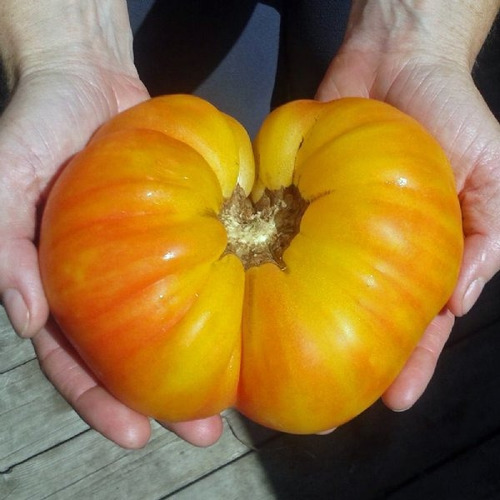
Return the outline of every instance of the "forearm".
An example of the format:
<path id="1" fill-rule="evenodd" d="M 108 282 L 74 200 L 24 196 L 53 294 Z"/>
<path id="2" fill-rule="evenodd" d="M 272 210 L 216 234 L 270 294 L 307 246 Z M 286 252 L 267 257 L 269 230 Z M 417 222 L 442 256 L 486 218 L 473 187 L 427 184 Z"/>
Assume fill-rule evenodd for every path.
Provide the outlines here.
<path id="1" fill-rule="evenodd" d="M 355 49 L 372 51 L 374 48 L 384 54 L 392 52 L 420 52 L 424 55 L 448 59 L 454 63 L 471 68 L 500 8 L 500 0 L 414 0 L 353 0 L 351 14 L 347 31 L 346 42 L 356 45 Z"/>
<path id="2" fill-rule="evenodd" d="M 1 0 L 0 5 L 0 52 L 7 74 L 10 88 L 21 75 L 35 71 L 50 61 L 63 65 L 69 62 L 81 63 L 86 58 L 100 61 L 104 64 L 120 66 L 123 71 L 132 66 L 132 37 L 128 20 L 126 0 L 39 0 L 35 1 Z"/>

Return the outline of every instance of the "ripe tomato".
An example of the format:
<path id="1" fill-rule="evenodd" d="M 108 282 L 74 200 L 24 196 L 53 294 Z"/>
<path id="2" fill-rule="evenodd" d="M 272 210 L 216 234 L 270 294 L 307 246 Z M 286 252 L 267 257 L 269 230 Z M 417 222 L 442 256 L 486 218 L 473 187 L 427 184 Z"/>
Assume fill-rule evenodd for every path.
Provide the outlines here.
<path id="1" fill-rule="evenodd" d="M 156 98 L 128 110 L 104 125 L 64 170 L 51 191 L 43 216 L 40 245 L 40 263 L 43 282 L 53 315 L 83 359 L 114 395 L 132 408 L 160 420 L 178 421 L 208 417 L 232 405 L 260 424 L 292 433 L 312 433 L 334 427 L 356 416 L 376 400 L 397 376 L 425 329 L 447 301 L 457 280 L 463 245 L 460 209 L 450 165 L 438 144 L 416 121 L 387 105 L 373 100 L 353 98 L 330 102 L 296 101 L 275 110 L 265 121 L 253 147 L 240 124 L 198 97 L 176 95 Z"/>

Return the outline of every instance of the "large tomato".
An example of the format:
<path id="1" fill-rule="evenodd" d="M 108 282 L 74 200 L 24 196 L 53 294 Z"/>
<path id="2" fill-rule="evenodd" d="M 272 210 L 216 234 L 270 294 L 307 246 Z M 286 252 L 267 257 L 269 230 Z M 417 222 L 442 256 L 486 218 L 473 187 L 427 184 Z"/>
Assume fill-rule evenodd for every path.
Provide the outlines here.
<path id="1" fill-rule="evenodd" d="M 373 100 L 353 98 L 330 102 L 296 101 L 277 109 L 265 121 L 252 147 L 241 125 L 208 103 L 192 96 L 175 95 L 152 99 L 127 111 L 107 123 L 63 171 L 50 193 L 41 227 L 40 262 L 43 281 L 53 315 L 80 355 L 113 394 L 132 408 L 160 420 L 177 421 L 207 417 L 233 405 L 258 423 L 292 433 L 312 433 L 334 427 L 356 416 L 376 400 L 397 376 L 428 324 L 446 303 L 457 279 L 462 251 L 461 215 L 452 172 L 440 146 L 416 121 L 387 105 Z"/>

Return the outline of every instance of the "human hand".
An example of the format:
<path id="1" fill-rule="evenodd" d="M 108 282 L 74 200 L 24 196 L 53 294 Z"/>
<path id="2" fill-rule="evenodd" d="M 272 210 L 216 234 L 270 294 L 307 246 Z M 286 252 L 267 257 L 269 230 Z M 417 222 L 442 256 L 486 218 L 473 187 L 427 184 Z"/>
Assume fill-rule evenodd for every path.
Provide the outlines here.
<path id="1" fill-rule="evenodd" d="M 126 407 L 109 394 L 92 375 L 52 322 L 46 324 L 49 312 L 39 274 L 36 245 L 38 213 L 43 207 L 44 198 L 58 172 L 71 156 L 83 147 L 97 127 L 116 113 L 149 97 L 139 79 L 132 60 L 130 32 L 125 2 L 110 0 L 84 3 L 48 0 L 32 3 L 28 7 L 15 0 L 4 0 L 0 8 L 0 50 L 6 66 L 12 97 L 0 120 L 0 204 L 3 208 L 0 223 L 0 295 L 13 326 L 20 335 L 32 339 L 42 369 L 48 378 L 88 424 L 119 445 L 132 448 L 143 446 L 150 437 L 149 420 Z M 210 444 L 218 438 L 222 429 L 220 416 L 200 421 L 164 425 L 189 442 L 201 446 Z"/>
<path id="2" fill-rule="evenodd" d="M 500 208 L 500 126 L 484 102 L 471 77 L 471 68 L 500 6 L 497 0 L 478 2 L 471 0 L 458 3 L 450 0 L 433 1 L 354 0 L 345 41 L 338 54 L 331 64 L 318 90 L 317 96 L 321 101 L 350 96 L 370 97 L 387 102 L 416 118 L 438 139 L 451 161 L 462 209 L 465 242 L 463 262 L 457 285 L 446 307 L 429 326 L 402 372 L 383 396 L 384 402 L 393 410 L 403 410 L 412 406 L 424 391 L 433 374 L 439 356 L 452 328 L 455 318 L 468 312 L 479 296 L 484 285 L 500 268 L 500 222 L 498 215 Z"/>

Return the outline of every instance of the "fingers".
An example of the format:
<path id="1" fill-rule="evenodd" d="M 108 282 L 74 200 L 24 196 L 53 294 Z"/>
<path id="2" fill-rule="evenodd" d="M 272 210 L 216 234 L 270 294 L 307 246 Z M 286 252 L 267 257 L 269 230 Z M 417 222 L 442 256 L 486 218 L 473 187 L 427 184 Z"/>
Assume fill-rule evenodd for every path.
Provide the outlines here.
<path id="1" fill-rule="evenodd" d="M 145 446 L 149 440 L 151 431 L 149 419 L 125 406 L 105 390 L 83 364 L 77 354 L 54 325 L 50 324 L 47 329 L 41 331 L 33 337 L 33 342 L 42 370 L 49 380 L 87 424 L 115 443 L 124 448 L 135 449 Z M 223 429 L 221 417 L 217 415 L 209 418 L 190 422 L 172 423 L 159 422 L 165 427 L 190 444 L 201 447 L 206 447 L 215 443 L 221 436 Z"/>
<path id="2" fill-rule="evenodd" d="M 218 415 L 214 415 L 214 416 L 204 419 L 187 422 L 170 423 L 164 422 L 158 422 L 164 427 L 173 432 L 187 442 L 195 446 L 202 447 L 207 447 L 213 445 L 221 437 L 223 430 L 222 418 Z"/>
<path id="3" fill-rule="evenodd" d="M 33 342 L 42 370 L 50 381 L 87 424 L 121 447 L 134 449 L 143 447 L 148 441 L 150 437 L 150 426 L 148 418 L 133 411 L 118 401 L 99 384 L 91 373 L 85 368 L 77 355 L 53 325 L 49 325 L 47 329 L 43 329 L 33 337 Z"/>
<path id="4" fill-rule="evenodd" d="M 500 242 L 485 235 L 478 234 L 466 238 L 465 242 L 464 253 L 462 268 L 457 285 L 449 303 L 451 311 L 457 316 L 465 315 L 473 306 L 482 292 L 484 286 L 496 273 L 500 268 Z"/>
<path id="5" fill-rule="evenodd" d="M 335 427 L 328 429 L 324 431 L 316 433 L 316 435 L 320 435 L 321 436 L 325 435 L 329 435 L 334 432 L 337 428 L 338 427 Z"/>
<path id="6" fill-rule="evenodd" d="M 401 372 L 393 383 L 384 394 L 382 398 L 385 404 L 391 409 L 395 411 L 403 411 L 409 409 L 418 400 L 425 390 L 434 372 L 439 357 L 451 331 L 454 321 L 454 315 L 447 309 L 441 312 L 433 321 L 426 330 L 422 338 Z"/>

